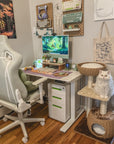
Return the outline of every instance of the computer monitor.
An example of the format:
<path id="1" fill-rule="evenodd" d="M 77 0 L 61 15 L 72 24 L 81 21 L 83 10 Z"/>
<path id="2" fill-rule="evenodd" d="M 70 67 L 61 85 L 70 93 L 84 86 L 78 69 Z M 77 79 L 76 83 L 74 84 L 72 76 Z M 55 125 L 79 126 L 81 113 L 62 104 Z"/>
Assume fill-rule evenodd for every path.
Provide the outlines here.
<path id="1" fill-rule="evenodd" d="M 53 58 L 58 58 L 60 57 L 64 59 L 69 59 L 69 36 L 65 35 L 60 35 L 62 36 L 42 36 L 42 43 L 43 55 L 48 55 L 52 57 Z"/>

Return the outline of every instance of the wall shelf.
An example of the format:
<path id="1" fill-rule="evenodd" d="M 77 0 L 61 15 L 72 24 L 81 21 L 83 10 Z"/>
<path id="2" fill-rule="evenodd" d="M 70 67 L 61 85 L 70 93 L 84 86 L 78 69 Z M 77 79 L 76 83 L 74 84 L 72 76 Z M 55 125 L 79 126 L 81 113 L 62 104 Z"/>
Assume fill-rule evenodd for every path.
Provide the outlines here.
<path id="1" fill-rule="evenodd" d="M 67 32 L 74 31 L 80 31 L 80 28 L 75 28 L 77 29 L 63 29 L 63 32 Z"/>
<path id="2" fill-rule="evenodd" d="M 75 11 L 75 10 L 79 11 L 77 10 L 81 10 L 81 8 L 75 8 L 75 9 L 63 10 L 63 12 Z"/>

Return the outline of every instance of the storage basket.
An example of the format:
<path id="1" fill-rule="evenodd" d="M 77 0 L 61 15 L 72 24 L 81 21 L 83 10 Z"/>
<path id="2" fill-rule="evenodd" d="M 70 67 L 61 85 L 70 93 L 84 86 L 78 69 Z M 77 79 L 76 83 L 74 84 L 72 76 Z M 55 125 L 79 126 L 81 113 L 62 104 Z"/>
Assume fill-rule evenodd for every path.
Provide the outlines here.
<path id="1" fill-rule="evenodd" d="M 102 138 L 109 139 L 107 138 L 112 138 L 114 135 L 114 117 L 111 119 L 107 119 L 99 118 L 98 115 L 95 114 L 95 111 L 93 114 L 92 109 L 89 113 L 89 114 L 87 118 L 87 124 L 89 129 L 91 133 L 97 137 Z M 99 134 L 94 131 L 93 126 L 95 124 L 97 124 L 103 127 L 105 131 L 105 133 L 103 135 Z"/>

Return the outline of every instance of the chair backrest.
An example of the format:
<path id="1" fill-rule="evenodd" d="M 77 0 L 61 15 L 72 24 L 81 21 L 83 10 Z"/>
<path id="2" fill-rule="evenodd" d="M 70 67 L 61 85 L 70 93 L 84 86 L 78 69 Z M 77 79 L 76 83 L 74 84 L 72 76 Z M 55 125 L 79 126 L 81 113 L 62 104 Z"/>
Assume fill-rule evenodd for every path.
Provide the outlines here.
<path id="1" fill-rule="evenodd" d="M 22 62 L 22 55 L 21 55 L 17 52 L 12 49 L 7 43 L 7 41 L 6 43 L 7 38 L 6 36 L 0 35 L 0 99 L 11 103 L 16 104 L 18 103 L 16 97 L 15 90 L 18 89 L 21 93 L 23 99 L 26 99 L 27 95 L 27 91 L 26 88 L 20 79 L 18 74 L 18 70 Z"/>

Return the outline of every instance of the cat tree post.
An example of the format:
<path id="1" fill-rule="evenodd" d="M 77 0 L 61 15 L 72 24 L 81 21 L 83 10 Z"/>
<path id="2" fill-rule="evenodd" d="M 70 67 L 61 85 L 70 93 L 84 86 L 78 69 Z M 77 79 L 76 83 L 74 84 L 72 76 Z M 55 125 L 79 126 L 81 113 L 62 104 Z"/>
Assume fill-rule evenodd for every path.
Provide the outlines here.
<path id="1" fill-rule="evenodd" d="M 86 98 L 87 100 L 87 107 L 86 105 L 87 113 L 87 117 L 91 109 L 92 105 L 92 99 L 88 97 Z M 93 78 L 93 76 L 88 76 L 88 88 L 92 88 Z"/>
<path id="2" fill-rule="evenodd" d="M 105 101 L 101 101 L 100 106 L 100 114 L 103 115 L 107 113 L 107 102 Z"/>
<path id="3" fill-rule="evenodd" d="M 88 87 L 91 88 L 92 88 L 93 78 L 93 76 L 88 76 Z"/>

